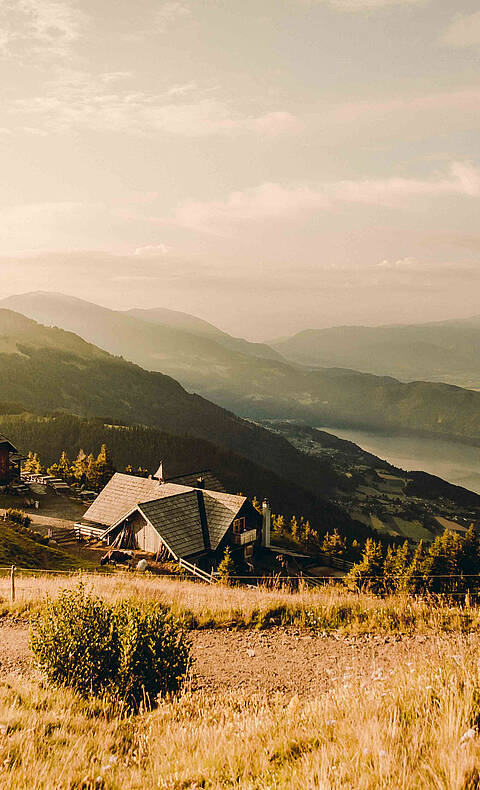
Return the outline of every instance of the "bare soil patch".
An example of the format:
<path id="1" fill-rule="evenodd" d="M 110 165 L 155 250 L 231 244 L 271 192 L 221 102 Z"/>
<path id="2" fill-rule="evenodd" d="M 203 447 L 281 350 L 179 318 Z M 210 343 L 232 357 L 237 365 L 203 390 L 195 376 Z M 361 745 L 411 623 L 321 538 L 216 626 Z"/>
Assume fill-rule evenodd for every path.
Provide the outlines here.
<path id="1" fill-rule="evenodd" d="M 214 694 L 222 694 L 233 690 L 248 694 L 274 694 L 297 695 L 301 698 L 313 698 L 347 684 L 368 685 L 411 665 L 414 658 L 420 657 L 435 659 L 446 650 L 460 650 L 465 644 L 480 646 L 480 635 L 400 636 L 369 636 L 347 637 L 317 634 L 288 628 L 274 628 L 266 631 L 245 630 L 241 631 L 209 630 L 192 632 L 193 678 L 193 689 Z M 30 674 L 32 670 L 31 655 L 28 646 L 28 629 L 25 625 L 5 622 L 0 625 L 0 679 L 12 673 Z"/>

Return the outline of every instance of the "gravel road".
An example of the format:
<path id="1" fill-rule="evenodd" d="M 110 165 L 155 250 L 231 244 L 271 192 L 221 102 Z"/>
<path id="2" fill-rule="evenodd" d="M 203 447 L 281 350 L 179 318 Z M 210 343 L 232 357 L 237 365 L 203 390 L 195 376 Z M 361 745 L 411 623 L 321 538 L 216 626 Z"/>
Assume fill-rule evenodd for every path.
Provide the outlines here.
<path id="1" fill-rule="evenodd" d="M 466 643 L 479 645 L 480 636 L 443 635 L 439 636 L 391 637 L 342 637 L 322 635 L 293 629 L 276 628 L 263 631 L 244 630 L 240 631 L 211 630 L 191 632 L 192 652 L 194 659 L 194 688 L 213 693 L 220 693 L 234 689 L 248 694 L 263 693 L 272 694 L 281 693 L 303 697 L 317 696 L 345 682 L 373 683 L 380 674 L 394 673 L 401 666 L 408 666 L 413 656 L 435 657 L 445 649 L 458 650 Z M 28 644 L 28 630 L 25 625 L 3 622 L 0 626 L 0 677 L 13 673 L 29 674 L 32 668 Z"/>

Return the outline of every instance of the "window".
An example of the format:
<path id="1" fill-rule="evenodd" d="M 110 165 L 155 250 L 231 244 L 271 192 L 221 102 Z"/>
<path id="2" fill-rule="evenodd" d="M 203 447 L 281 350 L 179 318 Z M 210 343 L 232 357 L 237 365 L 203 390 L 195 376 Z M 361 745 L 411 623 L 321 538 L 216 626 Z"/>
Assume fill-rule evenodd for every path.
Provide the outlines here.
<path id="1" fill-rule="evenodd" d="M 245 545 L 244 554 L 245 560 L 249 560 L 249 559 L 253 558 L 253 546 L 254 545 L 250 544 L 246 546 Z"/>
<path id="2" fill-rule="evenodd" d="M 245 531 L 245 518 L 243 517 L 233 521 L 233 533 L 236 534 L 240 534 Z"/>

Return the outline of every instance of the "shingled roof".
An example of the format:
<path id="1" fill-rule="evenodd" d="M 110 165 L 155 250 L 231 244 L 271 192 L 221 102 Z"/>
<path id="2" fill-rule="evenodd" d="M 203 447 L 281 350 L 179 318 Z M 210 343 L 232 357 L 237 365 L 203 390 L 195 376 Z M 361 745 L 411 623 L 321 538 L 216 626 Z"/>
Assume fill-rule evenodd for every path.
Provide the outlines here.
<path id="1" fill-rule="evenodd" d="M 246 500 L 245 497 L 213 491 L 204 491 L 204 499 L 205 509 L 212 550 L 215 550 L 218 546 L 233 520 L 242 507 Z"/>
<path id="2" fill-rule="evenodd" d="M 178 557 L 183 557 L 203 552 L 205 548 L 200 514 L 198 504 L 197 493 L 194 489 L 180 494 L 176 494 L 154 501 L 143 503 L 138 506 L 139 512 L 143 514 L 158 533 L 171 551 Z"/>
<path id="3" fill-rule="evenodd" d="M 109 482 L 100 493 L 84 515 L 82 521 L 109 527 L 114 524 L 124 515 L 140 502 L 155 500 L 177 493 L 182 493 L 186 490 L 184 486 L 166 483 L 162 484 L 157 480 L 149 478 L 143 478 L 125 474 L 115 473 Z"/>
<path id="4" fill-rule="evenodd" d="M 115 533 L 125 519 L 138 511 L 154 528 L 171 551 L 178 557 L 185 557 L 210 549 L 216 549 L 235 518 L 247 500 L 244 496 L 230 494 L 220 491 L 193 487 L 171 482 L 162 483 L 157 480 L 116 473 L 84 515 L 82 522 L 105 526 L 105 533 Z"/>

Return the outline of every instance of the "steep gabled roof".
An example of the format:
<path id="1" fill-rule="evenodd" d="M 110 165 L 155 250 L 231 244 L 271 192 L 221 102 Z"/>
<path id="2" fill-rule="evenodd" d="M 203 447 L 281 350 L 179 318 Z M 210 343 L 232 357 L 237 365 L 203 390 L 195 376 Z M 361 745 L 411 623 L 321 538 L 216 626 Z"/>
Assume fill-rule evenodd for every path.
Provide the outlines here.
<path id="1" fill-rule="evenodd" d="M 241 496 L 231 495 L 213 491 L 204 491 L 204 500 L 209 534 L 210 534 L 211 547 L 214 551 L 218 546 L 228 529 L 245 502 L 246 498 Z"/>
<path id="2" fill-rule="evenodd" d="M 115 533 L 124 520 L 136 512 L 140 513 L 152 526 L 175 556 L 186 557 L 211 549 L 216 549 L 235 518 L 247 501 L 246 497 L 209 489 L 202 489 L 171 482 L 162 483 L 157 480 L 116 473 L 86 512 L 82 520 L 105 526 L 107 532 Z M 205 508 L 203 516 L 202 500 Z"/>
<path id="3" fill-rule="evenodd" d="M 185 487 L 173 484 L 162 484 L 157 480 L 119 473 L 115 473 L 111 479 L 85 513 L 82 520 L 95 523 L 109 527 L 117 521 L 140 502 L 159 499 L 177 493 L 185 492 Z"/>
<path id="4" fill-rule="evenodd" d="M 165 498 L 138 504 L 138 510 L 150 523 L 176 557 L 184 557 L 203 552 L 205 548 L 196 490 L 191 490 L 180 494 L 174 494 Z"/>
<path id="5" fill-rule="evenodd" d="M 9 452 L 16 453 L 18 452 L 16 447 L 12 445 L 12 444 L 8 439 L 8 438 L 1 434 L 0 435 L 0 443 L 1 447 L 6 445 L 9 451 Z"/>

